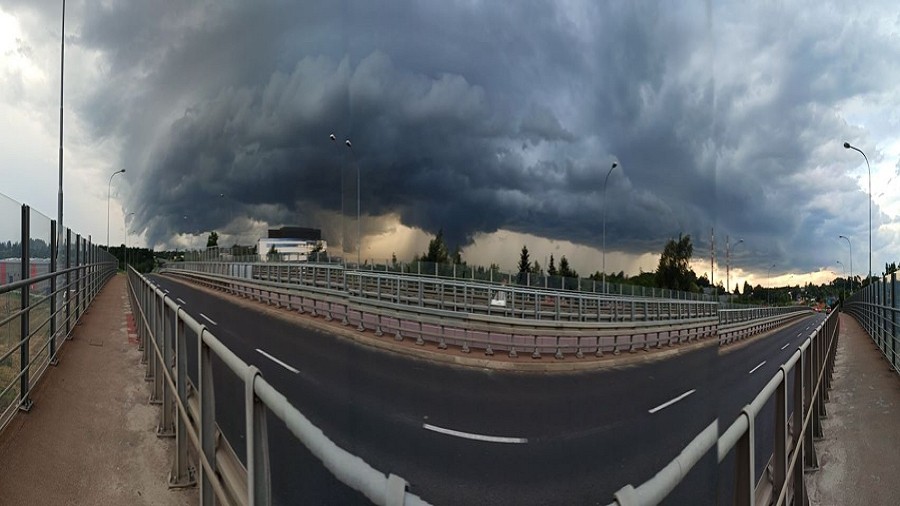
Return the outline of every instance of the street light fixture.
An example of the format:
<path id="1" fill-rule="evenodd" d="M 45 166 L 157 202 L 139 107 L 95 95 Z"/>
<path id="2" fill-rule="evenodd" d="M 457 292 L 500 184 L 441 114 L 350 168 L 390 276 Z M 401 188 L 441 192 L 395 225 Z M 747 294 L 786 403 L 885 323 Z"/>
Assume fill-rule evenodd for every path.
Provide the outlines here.
<path id="1" fill-rule="evenodd" d="M 125 173 L 125 169 L 122 169 L 113 173 L 112 173 L 109 179 L 108 184 L 108 202 L 107 225 L 107 238 L 106 245 L 108 250 L 110 249 L 109 238 L 109 216 L 110 200 L 111 182 L 114 176 L 121 173 Z"/>
<path id="2" fill-rule="evenodd" d="M 869 269 L 867 281 L 867 284 L 872 275 L 872 201 L 871 178 L 871 168 L 867 157 L 863 151 L 845 141 L 843 145 L 845 149 L 851 149 L 860 153 L 864 158 L 866 162 L 868 171 L 868 181 L 869 193 L 868 191 L 869 201 Z"/>
<path id="3" fill-rule="evenodd" d="M 742 239 L 738 240 L 733 246 L 729 246 L 729 239 L 726 235 L 726 290 L 730 291 L 730 256 L 734 248 L 745 241 Z M 733 303 L 733 292 L 730 297 Z"/>
<path id="4" fill-rule="evenodd" d="M 607 182 L 612 171 L 618 166 L 617 162 L 613 162 L 604 180 L 603 191 L 603 210 L 602 214 L 603 218 L 602 247 L 602 271 L 601 275 L 602 279 L 602 289 L 603 293 L 606 293 L 605 273 L 605 253 L 606 249 L 605 245 L 606 225 L 606 211 L 607 203 L 606 194 Z"/>
<path id="5" fill-rule="evenodd" d="M 350 151 L 357 169 L 357 246 L 357 268 L 360 268 L 360 168 L 350 140 L 346 138 L 345 144 Z"/>
<path id="6" fill-rule="evenodd" d="M 839 238 L 843 238 L 843 239 L 847 240 L 849 247 L 850 255 L 849 259 L 850 267 L 850 287 L 851 293 L 853 290 L 853 277 L 852 254 L 852 245 L 851 241 L 848 236 L 843 235 L 839 235 Z"/>
<path id="7" fill-rule="evenodd" d="M 341 219 L 340 232 L 340 246 L 341 256 L 343 257 L 344 247 L 344 237 L 345 233 L 344 226 L 344 216 L 345 212 L 344 205 L 344 192 L 343 169 L 339 170 L 341 177 L 341 189 L 340 193 L 341 197 L 341 211 L 340 215 Z M 330 140 L 337 146 L 336 141 L 338 140 L 333 132 L 329 136 Z M 344 260 L 342 257 L 342 262 Z"/>

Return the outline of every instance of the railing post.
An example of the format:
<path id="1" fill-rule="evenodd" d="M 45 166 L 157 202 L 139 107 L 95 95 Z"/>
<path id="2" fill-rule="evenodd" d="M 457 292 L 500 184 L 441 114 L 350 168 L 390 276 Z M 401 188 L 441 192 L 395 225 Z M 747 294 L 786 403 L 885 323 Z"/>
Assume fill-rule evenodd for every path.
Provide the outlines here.
<path id="1" fill-rule="evenodd" d="M 897 283 L 896 276 L 896 271 L 891 274 L 891 308 L 892 306 L 891 314 L 892 330 L 891 335 L 895 353 L 894 352 L 892 363 L 895 369 L 898 369 L 898 362 L 896 352 L 896 342 L 899 337 L 900 339 L 900 332 L 898 332 L 898 312 L 900 312 L 900 303 L 897 299 L 897 292 L 896 287 Z"/>
<path id="2" fill-rule="evenodd" d="M 813 442 L 814 434 L 814 426 L 816 425 L 818 417 L 814 411 L 816 402 L 812 394 L 815 381 L 816 368 L 814 362 L 812 349 L 815 343 L 810 343 L 803 352 L 804 374 L 803 384 L 804 388 L 803 397 L 805 402 L 802 405 L 804 415 L 811 410 L 813 410 L 809 426 L 805 432 L 804 443 L 805 449 L 804 456 L 805 470 L 814 470 L 818 469 L 817 458 Z"/>
<path id="3" fill-rule="evenodd" d="M 165 377 L 171 374 L 172 354 L 172 345 L 174 329 L 174 321 L 170 321 L 169 316 L 165 302 L 165 295 L 161 300 L 160 315 L 162 326 L 161 352 L 163 357 L 161 366 L 157 371 L 158 375 L 156 383 L 161 387 L 162 401 L 162 405 L 160 411 L 160 423 L 157 429 L 157 437 L 173 437 L 175 434 L 174 424 L 172 418 L 174 408 L 173 397 L 172 393 L 165 382 Z"/>
<path id="4" fill-rule="evenodd" d="M 75 281 L 75 322 L 80 318 L 81 294 L 83 270 L 81 267 L 83 258 L 81 249 L 82 241 L 80 234 L 76 234 L 75 245 L 75 264 L 76 268 Z"/>
<path id="5" fill-rule="evenodd" d="M 271 504 L 271 487 L 268 438 L 266 416 L 266 407 L 256 395 L 255 390 L 255 381 L 261 374 L 255 366 L 248 366 L 245 379 L 246 435 L 247 482 L 248 502 L 250 506 Z"/>
<path id="6" fill-rule="evenodd" d="M 738 441 L 735 447 L 735 484 L 733 502 L 734 506 L 753 506 L 755 502 L 755 446 L 754 441 L 755 437 L 754 420 L 745 407 L 740 416 L 746 416 L 748 423 L 748 428 Z"/>
<path id="7" fill-rule="evenodd" d="M 58 240 L 56 232 L 56 221 L 51 219 L 50 250 L 50 272 L 54 274 L 50 279 L 50 318 L 49 327 L 50 331 L 49 340 L 49 364 L 54 366 L 58 364 L 58 360 L 56 356 L 56 338 L 58 323 L 58 314 L 57 314 L 59 294 L 57 292 L 57 258 L 58 254 L 57 249 Z"/>
<path id="8" fill-rule="evenodd" d="M 187 433 L 187 428 L 182 417 L 176 411 L 175 424 L 176 451 L 172 470 L 169 476 L 169 488 L 179 488 L 191 486 L 196 483 L 188 452 L 189 446 L 189 441 Z M 188 405 L 187 388 L 187 362 L 185 326 L 183 321 L 179 316 L 180 309 L 175 311 L 175 334 L 174 338 L 176 347 L 175 356 L 176 366 L 175 381 L 179 407 Z"/>
<path id="9" fill-rule="evenodd" d="M 801 357 L 794 366 L 794 387 L 793 398 L 792 437 L 794 442 L 795 466 L 792 470 L 793 476 L 793 505 L 803 505 L 807 504 L 804 480 L 804 467 L 807 460 L 807 450 L 805 440 L 801 435 L 804 415 L 803 403 L 805 370 L 807 366 L 805 362 L 806 353 L 801 353 Z"/>
<path id="10" fill-rule="evenodd" d="M 777 387 L 775 401 L 775 435 L 773 461 L 773 497 L 778 497 L 785 485 L 787 473 L 788 455 L 787 456 L 788 440 L 787 428 L 788 424 L 787 411 L 787 373 L 783 365 L 779 370 L 781 374 L 781 381 Z"/>
<path id="11" fill-rule="evenodd" d="M 29 411 L 32 406 L 32 401 L 29 395 L 29 383 L 30 361 L 29 353 L 30 341 L 30 313 L 29 309 L 30 303 L 30 287 L 26 285 L 20 289 L 20 306 L 21 310 L 20 321 L 20 402 L 19 409 L 23 411 Z M 22 204 L 21 216 L 21 281 L 30 278 L 30 207 Z"/>
<path id="12" fill-rule="evenodd" d="M 198 391 L 200 408 L 200 419 L 199 423 L 201 459 L 207 461 L 213 473 L 216 469 L 215 444 L 215 411 L 212 366 L 212 351 L 204 341 L 205 326 L 201 326 L 201 330 L 198 334 L 198 357 L 199 363 L 198 367 L 199 383 Z M 205 506 L 212 506 L 216 503 L 209 473 L 201 464 L 200 471 L 200 503 Z"/>
<path id="13" fill-rule="evenodd" d="M 62 300 L 65 302 L 65 322 L 66 338 L 71 340 L 71 296 L 72 292 L 71 287 L 71 274 L 69 270 L 71 267 L 71 254 L 72 248 L 71 239 L 71 229 L 66 228 L 66 234 L 65 257 L 65 266 L 66 270 L 65 281 L 65 292 Z"/>

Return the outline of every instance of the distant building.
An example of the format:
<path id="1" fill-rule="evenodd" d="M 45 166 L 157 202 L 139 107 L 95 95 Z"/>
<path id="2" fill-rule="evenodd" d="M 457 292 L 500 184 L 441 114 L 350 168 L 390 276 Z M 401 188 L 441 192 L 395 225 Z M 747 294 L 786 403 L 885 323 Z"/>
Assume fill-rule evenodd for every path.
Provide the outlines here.
<path id="1" fill-rule="evenodd" d="M 327 244 L 321 237 L 321 229 L 285 226 L 279 229 L 268 229 L 268 238 L 260 238 L 257 251 L 262 261 L 308 261 L 310 253 L 317 251 L 326 252 Z"/>

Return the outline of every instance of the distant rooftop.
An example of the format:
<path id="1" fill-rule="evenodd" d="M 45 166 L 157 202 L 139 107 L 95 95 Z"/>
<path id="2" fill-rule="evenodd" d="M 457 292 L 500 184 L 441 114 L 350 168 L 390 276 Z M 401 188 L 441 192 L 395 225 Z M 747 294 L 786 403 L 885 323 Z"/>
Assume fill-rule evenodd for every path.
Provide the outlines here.
<path id="1" fill-rule="evenodd" d="M 268 229 L 268 238 L 273 239 L 300 239 L 314 241 L 321 241 L 321 230 L 319 229 L 291 226 L 285 226 L 278 229 Z"/>

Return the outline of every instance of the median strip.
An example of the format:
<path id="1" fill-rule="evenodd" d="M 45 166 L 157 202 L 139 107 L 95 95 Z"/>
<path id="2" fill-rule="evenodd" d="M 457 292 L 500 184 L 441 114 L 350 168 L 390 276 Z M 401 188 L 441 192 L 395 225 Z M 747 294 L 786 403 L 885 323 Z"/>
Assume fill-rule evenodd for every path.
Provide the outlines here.
<path id="1" fill-rule="evenodd" d="M 425 423 L 423 423 L 423 428 L 427 430 L 457 437 L 473 440 L 498 443 L 519 444 L 527 443 L 527 438 L 493 436 L 470 433 L 440 427 Z"/>
<path id="2" fill-rule="evenodd" d="M 696 389 L 692 389 L 656 407 L 647 411 L 651 414 L 653 414 L 659 411 L 676 403 L 690 395 L 694 393 Z"/>
<path id="3" fill-rule="evenodd" d="M 214 325 L 217 325 L 217 323 L 208 317 L 204 314 L 203 313 L 199 313 L 201 317 L 205 319 L 209 322 Z"/>
<path id="4" fill-rule="evenodd" d="M 752 374 L 757 370 L 763 366 L 766 362 L 767 361 L 764 361 L 762 362 L 751 370 L 750 369 L 749 374 Z"/>
<path id="5" fill-rule="evenodd" d="M 277 364 L 292 372 L 296 374 L 299 373 L 299 370 L 291 366 L 280 360 L 268 353 L 262 350 L 257 348 L 256 351 Z"/>

